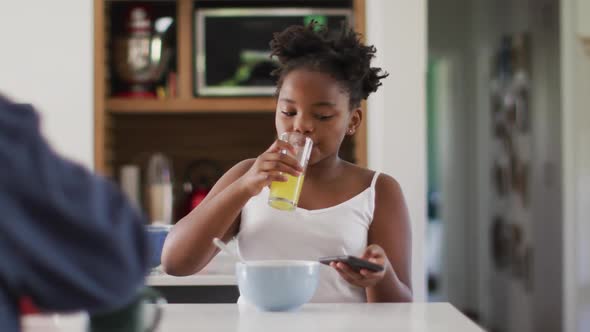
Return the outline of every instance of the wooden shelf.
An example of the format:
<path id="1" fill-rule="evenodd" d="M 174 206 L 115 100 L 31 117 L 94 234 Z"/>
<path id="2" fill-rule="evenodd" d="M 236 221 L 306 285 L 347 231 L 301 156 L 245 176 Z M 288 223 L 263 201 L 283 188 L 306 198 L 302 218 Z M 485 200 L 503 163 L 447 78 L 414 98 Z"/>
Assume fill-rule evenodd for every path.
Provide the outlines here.
<path id="1" fill-rule="evenodd" d="M 108 99 L 106 103 L 106 109 L 111 113 L 166 113 L 170 112 L 177 113 L 203 113 L 216 112 L 239 113 L 247 112 L 250 113 L 269 113 L 275 111 L 275 101 L 274 97 L 239 97 L 235 98 L 203 98 L 181 99 L 173 99 L 163 100 L 112 98 Z"/>
<path id="2" fill-rule="evenodd" d="M 257 97 L 194 97 L 195 6 L 201 0 L 175 0 L 157 1 L 165 4 L 167 14 L 173 15 L 172 7 L 176 9 L 176 62 L 177 84 L 176 97 L 172 99 L 131 99 L 108 97 L 118 89 L 111 83 L 110 56 L 111 16 L 114 4 L 121 0 L 94 0 L 94 55 L 95 163 L 95 171 L 114 178 L 118 169 L 124 164 L 140 164 L 155 150 L 163 151 L 174 158 L 176 171 L 182 173 L 189 162 L 195 159 L 211 159 L 220 162 L 226 169 L 239 161 L 259 154 L 275 138 L 274 117 L 276 102 L 273 96 Z M 367 166 L 367 149 L 365 120 L 353 138 L 347 138 L 343 144 L 343 156 L 361 166 Z M 365 0 L 352 0 L 355 30 L 363 35 L 365 31 Z M 281 0 L 273 0 L 274 4 Z"/>

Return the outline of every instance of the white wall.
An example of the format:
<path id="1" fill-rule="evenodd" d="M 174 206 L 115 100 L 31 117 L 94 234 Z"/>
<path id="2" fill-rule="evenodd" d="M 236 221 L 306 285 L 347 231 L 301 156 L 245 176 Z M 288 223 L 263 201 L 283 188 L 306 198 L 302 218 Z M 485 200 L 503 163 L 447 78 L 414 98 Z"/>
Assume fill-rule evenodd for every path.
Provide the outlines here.
<path id="1" fill-rule="evenodd" d="M 0 6 L 0 91 L 15 100 L 21 102 L 32 103 L 42 115 L 44 133 L 55 148 L 65 155 L 80 162 L 91 168 L 93 163 L 93 0 L 20 0 L 16 1 L 2 0 Z"/>
<path id="2" fill-rule="evenodd" d="M 563 109 L 563 178 L 564 224 L 563 241 L 565 245 L 563 256 L 565 267 L 564 286 L 563 290 L 565 294 L 563 311 L 564 317 L 564 331 L 571 332 L 590 331 L 590 147 L 590 54 L 584 52 L 577 35 L 577 21 L 583 17 L 587 18 L 590 13 L 578 16 L 579 4 L 589 0 L 561 0 L 562 27 L 561 34 L 562 41 L 561 46 L 562 53 Z"/>
<path id="3" fill-rule="evenodd" d="M 372 0 L 366 2 L 367 42 L 377 47 L 377 56 L 374 65 L 385 68 L 391 75 L 375 95 L 369 96 L 367 117 L 368 125 L 368 153 L 369 167 L 382 171 L 395 177 L 401 185 L 407 201 L 412 222 L 413 242 L 413 269 L 412 278 L 415 301 L 425 301 L 425 268 L 424 249 L 426 210 L 426 118 L 425 104 L 426 50 L 427 37 L 426 24 L 427 13 L 425 0 L 404 1 L 400 0 Z"/>
<path id="4" fill-rule="evenodd" d="M 531 176 L 531 196 L 532 218 L 529 223 L 534 252 L 533 263 L 533 288 L 530 300 L 531 306 L 532 331 L 558 331 L 562 328 L 564 317 L 560 309 L 563 305 L 563 289 L 554 285 L 563 285 L 563 247 L 562 234 L 564 225 L 562 214 L 563 209 L 561 172 L 562 156 L 561 124 L 563 113 L 561 105 L 561 70 L 559 66 L 562 60 L 560 56 L 560 21 L 558 0 L 543 0 L 536 3 L 528 7 L 532 38 L 533 96 L 532 107 L 534 111 L 533 132 L 533 166 Z"/>
<path id="5" fill-rule="evenodd" d="M 471 29 L 466 28 L 471 24 L 472 0 L 449 0 L 445 1 L 431 0 L 428 4 L 428 54 L 431 59 L 443 64 L 449 70 L 447 86 L 437 86 L 437 92 L 447 93 L 448 105 L 436 105 L 439 135 L 440 179 L 440 219 L 443 230 L 441 288 L 442 298 L 463 311 L 477 311 L 477 284 L 478 270 L 473 268 L 477 263 L 474 247 L 476 243 L 475 202 L 478 195 L 474 195 L 475 169 L 474 149 L 475 143 L 475 114 L 473 106 L 474 93 L 473 56 L 471 52 Z"/>
<path id="6" fill-rule="evenodd" d="M 493 1 L 477 1 L 474 6 L 471 24 L 474 32 L 471 38 L 473 45 L 472 55 L 474 59 L 474 76 L 475 82 L 481 82 L 474 87 L 475 105 L 478 115 L 476 122 L 474 139 L 477 143 L 474 153 L 476 160 L 476 180 L 473 188 L 477 194 L 475 205 L 476 210 L 475 219 L 477 223 L 475 238 L 478 244 L 471 248 L 477 251 L 477 292 L 478 296 L 474 304 L 484 326 L 489 326 L 493 323 L 506 324 L 495 317 L 493 312 L 494 302 L 506 297 L 507 289 L 495 288 L 492 279 L 493 262 L 490 253 L 491 240 L 490 235 L 491 222 L 490 218 L 491 212 L 490 202 L 493 192 L 489 174 L 492 160 L 489 143 L 492 136 L 491 124 L 492 120 L 489 101 L 490 95 L 490 89 L 488 84 L 491 74 L 490 66 L 491 54 L 496 51 L 501 32 L 497 31 L 498 24 L 502 15 Z M 504 313 L 511 309 L 504 307 Z"/>

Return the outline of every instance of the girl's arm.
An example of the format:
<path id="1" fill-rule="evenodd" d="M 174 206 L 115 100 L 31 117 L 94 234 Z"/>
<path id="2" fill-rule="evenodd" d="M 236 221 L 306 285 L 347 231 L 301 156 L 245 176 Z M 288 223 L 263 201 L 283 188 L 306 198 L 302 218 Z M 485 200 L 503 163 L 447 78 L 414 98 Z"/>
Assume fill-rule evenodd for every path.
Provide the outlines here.
<path id="1" fill-rule="evenodd" d="M 174 275 L 191 275 L 201 270 L 217 254 L 218 250 L 211 242 L 212 238 L 217 237 L 221 238 L 226 242 L 234 236 L 239 228 L 240 213 L 242 208 L 251 197 L 250 193 L 240 184 L 239 178 L 248 171 L 254 162 L 254 158 L 240 162 L 223 175 L 200 204 L 173 227 L 166 239 L 162 252 L 162 265 L 167 274 Z"/>
<path id="2" fill-rule="evenodd" d="M 368 243 L 377 245 L 383 249 L 386 255 L 385 264 L 385 275 L 376 285 L 366 288 L 367 302 L 412 302 L 411 269 L 411 228 L 408 211 L 402 191 L 397 181 L 386 174 L 380 175 L 376 184 L 376 194 L 374 216 L 368 235 Z"/>
<path id="3" fill-rule="evenodd" d="M 162 254 L 162 264 L 166 273 L 173 275 L 189 275 L 200 271 L 216 254 L 218 250 L 212 243 L 213 237 L 219 237 L 226 242 L 238 233 L 241 210 L 251 197 L 256 195 L 273 181 L 287 181 L 283 173 L 287 173 L 297 176 L 302 170 L 295 159 L 280 152 L 286 149 L 293 150 L 292 146 L 285 142 L 277 140 L 270 148 L 256 159 L 252 159 L 241 162 L 228 171 L 215 185 L 205 199 L 192 211 L 173 227 L 165 242 Z"/>

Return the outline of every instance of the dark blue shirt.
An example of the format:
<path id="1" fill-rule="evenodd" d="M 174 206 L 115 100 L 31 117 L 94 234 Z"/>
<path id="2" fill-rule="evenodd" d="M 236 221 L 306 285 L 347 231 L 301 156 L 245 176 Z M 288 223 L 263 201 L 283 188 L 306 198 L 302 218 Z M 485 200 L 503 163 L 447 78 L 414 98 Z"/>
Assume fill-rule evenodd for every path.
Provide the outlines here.
<path id="1" fill-rule="evenodd" d="M 4 332 L 19 331 L 18 299 L 28 295 L 42 310 L 53 311 L 86 310 L 93 312 L 111 309 L 128 303 L 142 283 L 147 266 L 147 245 L 142 216 L 128 202 L 116 187 L 108 181 L 92 174 L 83 167 L 60 157 L 51 149 L 40 134 L 38 117 L 31 106 L 14 104 L 0 97 L 0 330 Z"/>

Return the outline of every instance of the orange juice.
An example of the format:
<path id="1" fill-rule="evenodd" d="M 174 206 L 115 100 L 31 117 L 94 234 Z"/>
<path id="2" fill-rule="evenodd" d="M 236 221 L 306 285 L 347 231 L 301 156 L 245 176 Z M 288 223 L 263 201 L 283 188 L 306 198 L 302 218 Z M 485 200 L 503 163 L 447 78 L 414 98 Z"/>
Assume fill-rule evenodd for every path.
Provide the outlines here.
<path id="1" fill-rule="evenodd" d="M 285 173 L 288 181 L 284 182 L 275 181 L 271 183 L 269 201 L 268 199 L 269 205 L 277 209 L 288 211 L 294 210 L 297 206 L 303 183 L 304 179 L 304 173 L 297 177 Z"/>

